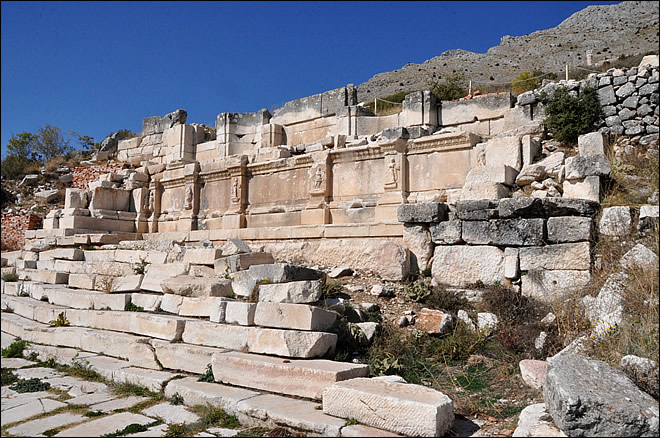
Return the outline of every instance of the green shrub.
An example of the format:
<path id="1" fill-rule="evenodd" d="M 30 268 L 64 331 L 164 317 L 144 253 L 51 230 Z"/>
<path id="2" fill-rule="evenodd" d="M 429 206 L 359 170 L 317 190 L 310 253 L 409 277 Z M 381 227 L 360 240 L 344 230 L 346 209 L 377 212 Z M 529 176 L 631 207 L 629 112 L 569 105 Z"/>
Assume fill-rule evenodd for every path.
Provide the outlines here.
<path id="1" fill-rule="evenodd" d="M 200 382 L 214 383 L 215 381 L 212 369 L 212 367 L 211 363 L 208 363 L 204 373 L 196 380 Z"/>
<path id="2" fill-rule="evenodd" d="M 173 405 L 183 405 L 184 403 L 184 398 L 177 392 L 175 392 L 172 396 L 170 400 L 170 404 Z"/>
<path id="3" fill-rule="evenodd" d="M 34 392 L 44 391 L 50 388 L 50 383 L 41 381 L 37 378 L 32 378 L 28 380 L 20 380 L 9 388 L 19 393 Z"/>
<path id="4" fill-rule="evenodd" d="M 454 74 L 444 79 L 432 81 L 429 85 L 430 90 L 435 94 L 438 100 L 447 101 L 459 99 L 465 97 L 467 93 L 466 81 L 463 75 L 459 74 Z"/>
<path id="5" fill-rule="evenodd" d="M 555 139 L 567 145 L 576 143 L 578 136 L 595 130 L 598 122 L 602 117 L 602 110 L 599 103 L 596 90 L 589 87 L 583 88 L 577 97 L 571 96 L 564 87 L 556 89 L 551 99 L 544 93 L 539 97 L 545 105 L 545 124 L 549 132 L 553 134 Z"/>
<path id="6" fill-rule="evenodd" d="M 411 283 L 405 284 L 403 292 L 404 297 L 416 302 L 424 301 L 428 297 L 431 295 L 432 289 L 431 282 L 431 278 L 427 277 L 423 277 L 418 279 Z"/>
<path id="7" fill-rule="evenodd" d="M 135 305 L 129 300 L 126 304 L 124 309 L 125 311 L 144 312 L 144 308 L 140 306 Z"/>
<path id="8" fill-rule="evenodd" d="M 1 275 L 2 280 L 8 282 L 17 282 L 19 279 L 18 274 L 15 272 L 7 272 Z"/>
<path id="9" fill-rule="evenodd" d="M 50 320 L 49 323 L 51 326 L 56 327 L 68 326 L 71 324 L 70 323 L 66 318 L 63 312 L 61 312 L 60 314 L 59 312 L 57 319 L 53 320 Z"/>
<path id="10" fill-rule="evenodd" d="M 7 358 L 11 358 L 22 357 L 24 349 L 28 346 L 28 342 L 23 340 L 15 341 L 7 347 L 2 349 L 1 352 L 2 357 Z"/>

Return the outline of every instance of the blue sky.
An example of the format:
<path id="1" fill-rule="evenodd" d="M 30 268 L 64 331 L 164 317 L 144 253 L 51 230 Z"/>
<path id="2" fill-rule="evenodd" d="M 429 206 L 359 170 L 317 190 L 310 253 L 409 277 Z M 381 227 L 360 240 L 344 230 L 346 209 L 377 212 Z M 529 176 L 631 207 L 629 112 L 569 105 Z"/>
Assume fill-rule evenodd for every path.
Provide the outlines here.
<path id="1" fill-rule="evenodd" d="M 503 35 L 519 36 L 555 26 L 575 12 L 593 4 L 614 4 L 610 1 L 462 2 L 31 2 L 1 2 L 1 142 L 3 155 L 10 136 L 25 131 L 32 132 L 48 123 L 66 131 L 73 130 L 100 140 L 120 128 L 140 132 L 143 117 L 162 115 L 180 108 L 188 111 L 188 121 L 214 126 L 216 115 L 222 112 L 253 112 L 263 108 L 274 109 L 285 102 L 350 84 L 359 85 L 378 73 L 395 70 L 409 62 L 420 63 L 453 48 L 481 53 L 498 44 Z"/>

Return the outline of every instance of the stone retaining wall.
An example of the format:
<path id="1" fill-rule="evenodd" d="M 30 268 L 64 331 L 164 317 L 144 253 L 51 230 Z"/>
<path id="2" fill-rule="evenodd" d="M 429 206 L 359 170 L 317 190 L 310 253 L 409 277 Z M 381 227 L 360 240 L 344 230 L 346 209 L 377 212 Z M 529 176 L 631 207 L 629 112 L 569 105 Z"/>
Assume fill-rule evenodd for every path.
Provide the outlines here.
<path id="1" fill-rule="evenodd" d="M 599 202 L 578 199 L 554 198 L 507 198 L 499 200 L 459 201 L 454 206 L 440 203 L 402 204 L 398 210 L 398 218 L 404 225 L 404 240 L 408 245 L 419 270 L 430 267 L 434 280 L 438 283 L 461 287 L 479 283 L 490 285 L 497 284 L 518 288 L 526 295 L 549 301 L 565 290 L 586 285 L 591 277 L 591 243 L 594 230 L 594 217 L 599 209 Z"/>
<path id="2" fill-rule="evenodd" d="M 85 190 L 89 189 L 89 182 L 97 180 L 102 175 L 107 174 L 127 167 L 122 163 L 107 163 L 102 165 L 82 166 L 72 168 L 73 177 L 72 188 L 85 189 Z"/>

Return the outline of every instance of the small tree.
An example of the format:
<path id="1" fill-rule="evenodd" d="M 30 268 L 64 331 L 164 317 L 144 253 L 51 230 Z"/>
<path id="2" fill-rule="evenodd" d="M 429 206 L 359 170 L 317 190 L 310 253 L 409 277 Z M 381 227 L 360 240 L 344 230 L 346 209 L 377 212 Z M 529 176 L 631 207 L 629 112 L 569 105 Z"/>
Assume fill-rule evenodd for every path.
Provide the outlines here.
<path id="1" fill-rule="evenodd" d="M 77 137 L 77 141 L 78 141 L 83 151 L 94 150 L 98 148 L 99 144 L 95 142 L 94 138 L 89 136 L 84 136 L 77 132 L 73 131 L 68 131 L 69 135 Z"/>
<path id="2" fill-rule="evenodd" d="M 43 161 L 48 161 L 57 156 L 62 156 L 68 152 L 71 148 L 70 144 L 68 139 L 65 139 L 61 131 L 58 127 L 47 125 L 37 130 L 34 148 Z"/>
<path id="3" fill-rule="evenodd" d="M 432 81 L 429 85 L 429 87 L 433 93 L 437 96 L 438 100 L 445 101 L 458 99 L 467 96 L 466 82 L 464 76 L 460 74 L 455 74 L 444 79 Z"/>
<path id="4" fill-rule="evenodd" d="M 28 165 L 36 162 L 37 154 L 35 150 L 36 142 L 36 136 L 28 132 L 23 132 L 11 137 L 7 144 L 7 154 L 1 163 L 1 174 L 3 178 L 14 179 L 25 174 L 25 170 Z"/>
<path id="5" fill-rule="evenodd" d="M 539 97 L 545 105 L 545 124 L 549 132 L 553 134 L 554 138 L 565 144 L 575 144 L 579 135 L 593 131 L 602 117 L 602 109 L 598 100 L 596 89 L 586 87 L 581 90 L 578 96 L 571 96 L 566 88 L 561 87 L 556 89 L 551 99 L 544 94 Z"/>

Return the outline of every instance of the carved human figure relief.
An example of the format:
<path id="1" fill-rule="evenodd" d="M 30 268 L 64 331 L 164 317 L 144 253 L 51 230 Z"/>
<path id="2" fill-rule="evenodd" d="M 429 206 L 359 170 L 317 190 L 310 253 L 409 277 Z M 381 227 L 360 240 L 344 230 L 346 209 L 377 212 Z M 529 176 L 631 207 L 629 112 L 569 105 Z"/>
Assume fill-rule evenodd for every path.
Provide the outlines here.
<path id="1" fill-rule="evenodd" d="M 193 195 L 193 191 L 192 184 L 187 184 L 185 189 L 184 204 L 184 209 L 188 210 L 192 209 Z"/>
<path id="2" fill-rule="evenodd" d="M 391 157 L 388 163 L 385 178 L 385 185 L 387 186 L 396 187 L 398 184 L 398 176 L 400 168 L 397 164 L 395 158 Z"/>
<path id="3" fill-rule="evenodd" d="M 486 151 L 485 144 L 481 145 L 477 145 L 477 165 L 480 166 L 485 166 L 486 164 Z"/>
<path id="4" fill-rule="evenodd" d="M 231 198 L 232 202 L 239 202 L 240 200 L 240 188 L 239 177 L 238 179 L 237 177 L 232 179 L 231 188 Z"/>
<path id="5" fill-rule="evenodd" d="M 147 213 L 155 213 L 155 201 L 156 193 L 154 189 L 153 189 L 149 192 L 148 199 L 148 203 L 147 201 L 148 208 Z"/>
<path id="6" fill-rule="evenodd" d="M 317 192 L 318 191 L 322 191 L 323 189 L 323 185 L 325 181 L 325 172 L 322 166 L 318 166 L 315 171 L 312 179 L 313 187 L 313 191 Z"/>

